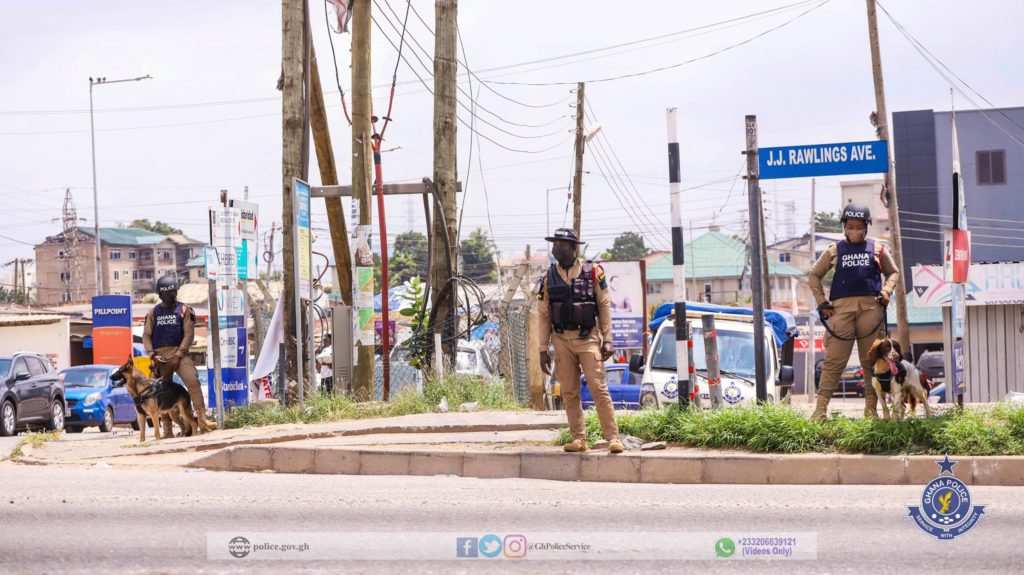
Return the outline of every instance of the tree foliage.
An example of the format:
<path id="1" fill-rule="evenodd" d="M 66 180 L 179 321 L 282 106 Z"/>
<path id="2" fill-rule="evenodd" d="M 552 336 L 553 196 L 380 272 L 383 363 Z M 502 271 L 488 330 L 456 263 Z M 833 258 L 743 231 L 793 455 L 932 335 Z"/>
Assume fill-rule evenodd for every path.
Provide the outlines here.
<path id="1" fill-rule="evenodd" d="M 477 282 L 491 282 L 497 280 L 497 269 L 492 241 L 481 228 L 477 228 L 467 239 L 462 241 L 460 248 L 460 255 L 462 259 L 463 274 Z"/>
<path id="2" fill-rule="evenodd" d="M 642 235 L 628 231 L 621 234 L 614 240 L 612 248 L 603 254 L 602 259 L 609 261 L 626 261 L 639 259 L 649 254 L 650 250 L 646 248 Z"/>
<path id="3" fill-rule="evenodd" d="M 133 221 L 126 227 L 146 230 L 155 233 L 163 235 L 184 234 L 182 230 L 171 225 L 158 220 L 152 223 L 146 218 L 132 220 Z"/>
<path id="4" fill-rule="evenodd" d="M 832 212 L 816 212 L 816 231 L 820 233 L 837 233 L 842 232 L 842 225 L 839 220 L 839 216 Z"/>

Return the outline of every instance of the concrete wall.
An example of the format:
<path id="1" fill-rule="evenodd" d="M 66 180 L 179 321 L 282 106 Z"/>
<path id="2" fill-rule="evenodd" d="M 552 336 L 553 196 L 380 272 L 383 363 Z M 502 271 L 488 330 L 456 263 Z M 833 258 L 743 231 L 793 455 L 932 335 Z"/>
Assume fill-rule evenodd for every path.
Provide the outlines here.
<path id="1" fill-rule="evenodd" d="M 68 318 L 55 319 L 50 323 L 38 325 L 24 325 L 14 326 L 0 325 L 0 354 L 7 354 L 22 351 L 39 353 L 50 358 L 56 369 L 63 369 L 70 366 L 70 327 Z"/>
<path id="2" fill-rule="evenodd" d="M 966 331 L 964 341 L 967 383 L 964 398 L 965 402 L 992 402 L 1003 401 L 1009 391 L 1024 392 L 1024 340 L 1024 305 L 967 306 Z M 951 350 L 952 345 L 949 332 L 950 310 L 947 306 L 943 311 L 943 321 L 944 349 Z M 947 390 L 952 387 L 951 351 L 945 354 Z"/>
<path id="3" fill-rule="evenodd" d="M 846 204 L 852 202 L 865 205 L 870 209 L 873 221 L 870 231 L 871 237 L 889 240 L 890 236 L 890 225 L 888 211 L 880 199 L 880 193 L 884 183 L 883 179 L 848 181 L 840 182 L 841 192 L 841 199 L 838 214 Z"/>

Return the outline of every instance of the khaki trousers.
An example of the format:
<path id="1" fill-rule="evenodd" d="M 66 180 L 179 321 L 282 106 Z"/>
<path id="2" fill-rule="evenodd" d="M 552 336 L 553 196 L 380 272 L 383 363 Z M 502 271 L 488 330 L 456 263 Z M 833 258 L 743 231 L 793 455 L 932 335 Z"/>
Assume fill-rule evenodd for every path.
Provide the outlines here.
<path id="1" fill-rule="evenodd" d="M 586 378 L 588 388 L 593 398 L 600 421 L 604 438 L 609 441 L 618 438 L 618 430 L 612 400 L 606 384 L 604 362 L 601 356 L 601 339 L 595 329 L 586 338 L 580 338 L 577 330 L 560 333 L 553 333 L 551 338 L 554 349 L 554 374 L 559 384 L 572 438 L 586 440 L 586 435 L 580 390 L 581 386 L 580 376 L 582 371 Z"/>
<path id="2" fill-rule="evenodd" d="M 198 376 L 198 372 L 191 358 L 187 355 L 181 358 L 176 373 L 180 376 L 188 391 L 201 433 L 207 430 L 206 408 L 201 386 Z M 156 354 L 168 360 L 176 355 L 177 347 L 171 346 L 166 346 L 155 349 Z M 154 363 L 155 376 L 162 378 L 173 374 L 167 364 Z M 169 418 L 163 417 L 163 432 L 166 437 L 172 437 L 171 428 L 171 422 Z"/>
<path id="3" fill-rule="evenodd" d="M 875 341 L 881 338 L 883 325 L 879 325 L 886 312 L 873 296 L 844 297 L 834 302 L 835 313 L 828 321 L 828 326 L 838 335 L 848 339 L 858 336 L 856 340 L 860 362 L 863 369 L 865 387 L 865 416 L 877 416 L 877 396 L 871 383 L 873 376 L 873 364 L 868 358 L 868 352 Z M 842 373 L 848 364 L 854 342 L 836 338 L 826 333 L 825 342 L 826 349 L 818 391 L 818 404 L 826 406 L 837 387 Z"/>

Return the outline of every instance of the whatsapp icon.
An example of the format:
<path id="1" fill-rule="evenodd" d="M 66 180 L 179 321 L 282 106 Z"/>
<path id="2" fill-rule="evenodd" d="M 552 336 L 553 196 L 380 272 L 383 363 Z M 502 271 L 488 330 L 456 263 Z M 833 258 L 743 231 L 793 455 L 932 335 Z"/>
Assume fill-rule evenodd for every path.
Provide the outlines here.
<path id="1" fill-rule="evenodd" d="M 729 558 L 736 552 L 736 546 L 733 540 L 727 537 L 722 537 L 715 544 L 715 552 L 718 557 Z"/>

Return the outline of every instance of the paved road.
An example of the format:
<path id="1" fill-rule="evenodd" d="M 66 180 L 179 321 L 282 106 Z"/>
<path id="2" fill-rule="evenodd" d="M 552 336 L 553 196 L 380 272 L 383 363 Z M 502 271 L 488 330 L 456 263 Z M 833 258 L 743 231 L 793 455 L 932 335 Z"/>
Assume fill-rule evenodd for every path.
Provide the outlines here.
<path id="1" fill-rule="evenodd" d="M 105 433 L 99 431 L 98 427 L 92 427 L 84 429 L 81 433 L 63 433 L 58 441 L 72 441 L 79 442 L 110 438 L 114 435 L 125 437 L 134 436 L 135 432 L 126 427 L 115 427 L 113 431 Z M 26 437 L 27 433 L 22 433 L 11 437 L 0 437 L 0 459 L 6 457 L 19 442 Z"/>
<path id="2" fill-rule="evenodd" d="M 334 573 L 338 572 L 443 574 L 525 572 L 578 573 L 582 572 L 667 573 L 706 571 L 745 573 L 934 573 L 938 572 L 1007 573 L 1024 571 L 1024 549 L 1019 543 L 1024 510 L 1019 488 L 974 487 L 975 502 L 988 504 L 988 514 L 972 533 L 954 542 L 938 542 L 925 535 L 906 518 L 906 506 L 920 496 L 921 487 L 803 486 L 682 486 L 627 484 L 568 483 L 533 480 L 488 480 L 448 477 L 393 477 L 248 474 L 109 468 L 39 467 L 0 462 L 0 502 L 4 527 L 0 542 L 0 573 Z M 697 532 L 816 532 L 818 540 L 818 561 L 765 561 L 754 564 L 729 560 L 674 562 L 562 562 L 462 560 L 443 562 L 355 562 L 210 561 L 206 558 L 207 532 L 297 531 L 460 532 L 468 533 L 561 531 L 584 532 L 592 530 L 637 532 L 666 530 Z"/>

